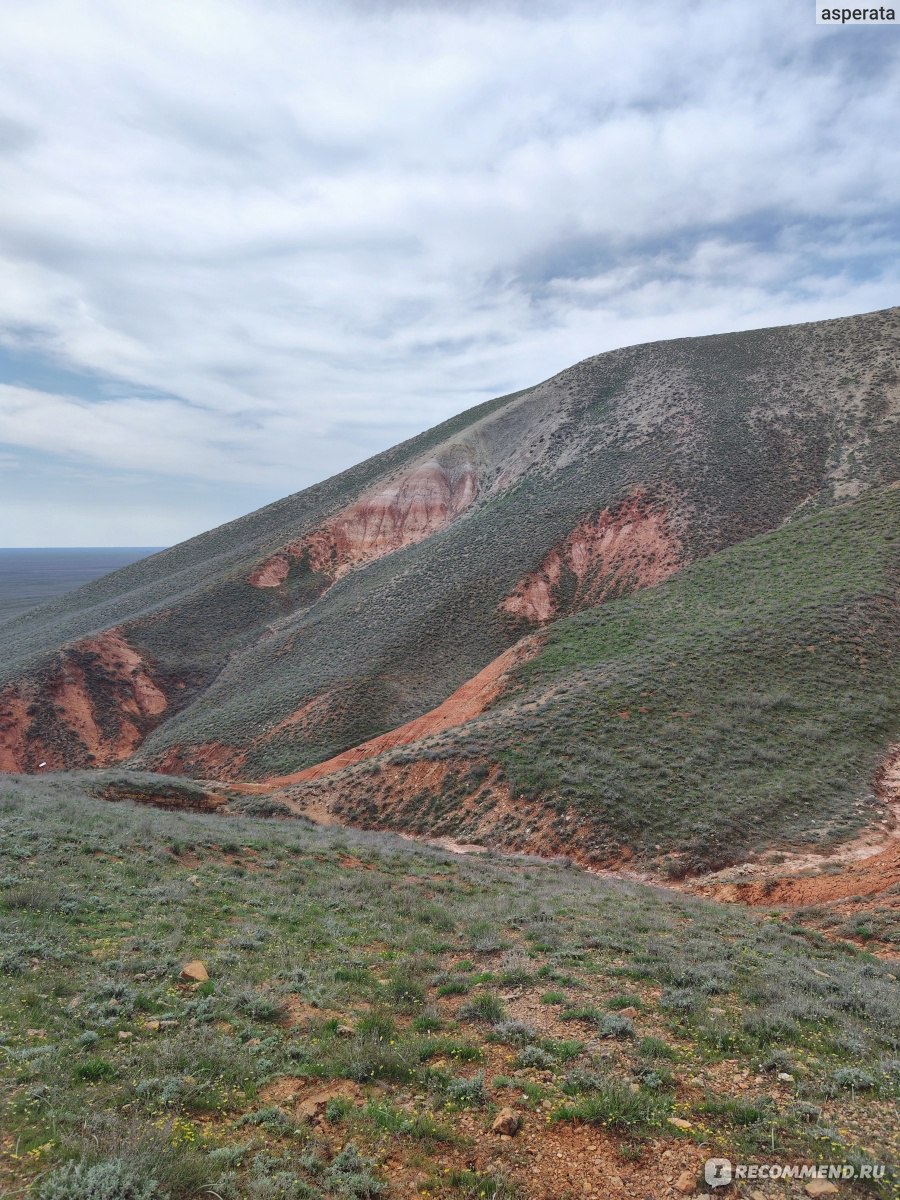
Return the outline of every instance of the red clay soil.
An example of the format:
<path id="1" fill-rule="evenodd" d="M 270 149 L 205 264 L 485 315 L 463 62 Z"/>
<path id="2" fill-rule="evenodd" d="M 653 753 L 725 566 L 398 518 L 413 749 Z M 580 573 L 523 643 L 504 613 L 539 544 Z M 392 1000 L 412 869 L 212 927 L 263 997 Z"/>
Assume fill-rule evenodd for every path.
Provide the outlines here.
<path id="1" fill-rule="evenodd" d="M 305 556 L 310 569 L 334 581 L 354 566 L 383 556 L 403 547 L 419 542 L 446 526 L 471 504 L 477 493 L 477 481 L 474 468 L 468 464 L 452 475 L 434 459 L 414 468 L 380 490 L 362 498 L 314 532 L 285 546 L 256 567 L 247 579 L 251 585 L 260 588 L 278 587 L 286 580 L 292 564 Z"/>
<path id="2" fill-rule="evenodd" d="M 473 763 L 425 758 L 409 763 L 381 762 L 377 779 L 351 771 L 303 781 L 278 796 L 297 812 L 320 824 L 361 827 L 372 830 L 392 831 L 406 837 L 411 829 L 419 839 L 455 852 L 494 849 L 549 858 L 563 857 L 590 870 L 618 870 L 632 878 L 623 854 L 614 860 L 579 848 L 576 828 L 559 829 L 555 812 L 544 803 L 515 796 L 497 768 L 492 766 L 479 787 L 455 802 L 445 821 L 433 815 L 426 830 L 422 830 L 421 817 L 425 797 L 441 795 L 453 774 L 465 775 Z"/>
<path id="3" fill-rule="evenodd" d="M 153 762 L 153 769 L 165 774 L 189 776 L 214 781 L 240 783 L 248 754 L 253 750 L 271 741 L 285 730 L 296 727 L 307 728 L 325 720 L 334 701 L 334 690 L 328 690 L 306 702 L 293 712 L 255 737 L 244 749 L 215 741 L 203 743 L 172 746 Z M 250 791 L 266 790 L 259 785 L 247 785 Z"/>
<path id="4" fill-rule="evenodd" d="M 558 615 L 563 602 L 562 596 L 564 580 L 573 575 L 576 582 L 574 600 L 564 606 L 571 611 L 597 604 L 609 597 L 622 595 L 657 584 L 672 575 L 684 565 L 681 542 L 670 525 L 667 507 L 639 490 L 616 505 L 580 522 L 545 558 L 539 568 L 524 577 L 500 606 L 510 614 L 537 624 L 547 623 Z"/>
<path id="5" fill-rule="evenodd" d="M 892 812 L 900 813 L 900 745 L 890 747 L 886 756 L 876 773 L 874 781 L 875 790 L 880 799 L 887 805 Z"/>
<path id="6" fill-rule="evenodd" d="M 534 636 L 520 641 L 493 660 L 483 670 L 467 681 L 440 705 L 419 717 L 327 760 L 292 774 L 270 778 L 265 782 L 272 786 L 282 786 L 316 779 L 391 750 L 460 725 L 480 715 L 503 692 L 509 671 L 538 652 L 539 642 Z"/>
<path id="7" fill-rule="evenodd" d="M 234 779 L 245 761 L 246 751 L 217 742 L 171 746 L 153 765 L 153 769 L 163 774 L 188 776 L 224 782 Z"/>
<path id="8" fill-rule="evenodd" d="M 18 772 L 109 765 L 129 756 L 167 708 L 167 697 L 148 666 L 118 630 L 113 629 L 66 647 L 41 673 L 8 686 L 0 695 L 0 772 Z M 96 701 L 103 697 L 102 713 Z"/>
<path id="9" fill-rule="evenodd" d="M 881 852 L 859 861 L 842 863 L 839 870 L 800 875 L 777 875 L 740 882 L 716 884 L 695 889 L 718 900 L 755 905 L 803 907 L 856 898 L 863 899 L 878 896 L 900 883 L 900 840 L 894 838 Z"/>

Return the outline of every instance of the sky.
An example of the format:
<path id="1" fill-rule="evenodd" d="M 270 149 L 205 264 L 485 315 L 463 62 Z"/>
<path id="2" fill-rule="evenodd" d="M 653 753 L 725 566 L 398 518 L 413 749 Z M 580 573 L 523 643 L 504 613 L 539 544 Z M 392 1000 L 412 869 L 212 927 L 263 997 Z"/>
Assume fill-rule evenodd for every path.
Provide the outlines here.
<path id="1" fill-rule="evenodd" d="M 900 27 L 817 27 L 812 0 L 589 0 L 327 0 L 30 0 L 0 13 L 0 546 L 168 545 L 314 483 L 482 400 L 538 382 L 583 358 L 625 344 L 847 315 L 900 303 Z"/>

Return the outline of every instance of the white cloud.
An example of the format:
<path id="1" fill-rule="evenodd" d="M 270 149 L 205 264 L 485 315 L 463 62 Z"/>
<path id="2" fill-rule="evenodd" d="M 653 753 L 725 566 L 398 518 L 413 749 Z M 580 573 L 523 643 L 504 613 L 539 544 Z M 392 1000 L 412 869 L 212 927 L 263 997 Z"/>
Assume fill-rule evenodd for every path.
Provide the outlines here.
<path id="1" fill-rule="evenodd" d="M 0 54 L 0 345 L 83 375 L 84 389 L 34 382 L 21 369 L 0 392 L 0 441 L 91 465 L 218 482 L 223 500 L 231 483 L 265 486 L 272 496 L 305 485 L 484 397 L 534 382 L 584 356 L 627 342 L 826 316 L 894 303 L 897 298 L 897 202 L 900 150 L 894 128 L 900 57 L 882 30 L 823 31 L 803 8 L 767 1 L 740 6 L 719 1 L 470 5 L 246 0 L 168 0 L 142 7 L 123 0 L 37 0 L 6 12 Z"/>

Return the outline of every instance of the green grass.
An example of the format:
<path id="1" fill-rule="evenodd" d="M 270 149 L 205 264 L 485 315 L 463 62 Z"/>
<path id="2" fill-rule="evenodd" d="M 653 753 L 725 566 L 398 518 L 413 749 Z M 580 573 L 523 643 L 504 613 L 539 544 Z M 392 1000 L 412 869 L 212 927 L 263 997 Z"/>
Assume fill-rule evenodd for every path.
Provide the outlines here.
<path id="1" fill-rule="evenodd" d="M 171 813 L 96 800 L 75 780 L 0 783 L 0 1083 L 8 1099 L 5 1128 L 17 1153 L 10 1166 L 19 1195 L 33 1179 L 54 1200 L 91 1179 L 151 1180 L 174 1200 L 193 1200 L 210 1188 L 222 1195 L 277 1195 L 283 1178 L 301 1179 L 310 1196 L 352 1196 L 357 1175 L 373 1193 L 392 1186 L 388 1159 L 396 1156 L 440 1182 L 433 1194 L 450 1197 L 469 1185 L 459 1172 L 500 1105 L 514 1103 L 539 1137 L 549 1114 L 561 1122 L 590 1122 L 627 1151 L 637 1138 L 675 1136 L 665 1118 L 674 1111 L 702 1127 L 709 1146 L 724 1153 L 774 1136 L 776 1157 L 812 1153 L 822 1132 L 801 1113 L 828 1105 L 833 1155 L 886 1152 L 884 1140 L 897 1099 L 900 1007 L 895 973 L 863 951 L 729 908 L 543 863 L 458 858 L 383 836 L 307 828 L 303 823 Z M 474 979 L 496 976 L 522 952 L 470 948 L 487 920 L 501 944 L 522 947 L 531 928 L 555 929 L 554 946 L 530 953 L 533 975 L 515 993 L 529 1002 L 532 1030 L 474 984 L 475 1020 L 465 1018 L 457 996 L 439 997 L 436 980 L 461 968 Z M 548 980 L 559 973 L 583 999 L 592 1039 L 562 1041 L 550 1032 L 560 1008 L 538 1003 Z M 797 1078 L 765 1105 L 721 1087 L 721 1063 L 736 1058 L 768 1078 L 787 1061 Z M 270 1086 L 299 1079 L 302 1096 L 326 1090 L 325 1137 Z M 595 1039 L 610 1000 L 637 1000 L 636 1037 Z M 180 965 L 198 956 L 208 965 L 211 987 L 179 983 Z M 692 1004 L 668 1009 L 656 999 L 666 989 L 692 994 Z M 444 919 L 439 950 L 427 907 L 438 896 Z M 621 968 L 631 963 L 641 971 L 629 994 L 618 992 Z M 343 867 L 347 854 L 366 860 L 366 872 Z M 305 1015 L 294 1025 L 280 1018 L 299 1004 Z"/>
<path id="2" fill-rule="evenodd" d="M 535 820 L 535 807 L 550 817 L 549 841 L 602 861 L 627 846 L 673 876 L 720 867 L 765 847 L 838 842 L 881 815 L 870 788 L 879 759 L 900 733 L 900 630 L 896 618 L 900 564 L 900 489 L 884 489 L 849 504 L 820 511 L 696 563 L 658 587 L 552 623 L 538 655 L 517 670 L 518 689 L 500 698 L 486 716 L 417 750 L 394 752 L 398 764 L 431 755 L 450 764 L 440 795 L 399 796 L 375 780 L 365 800 L 341 777 L 338 810 L 368 824 L 374 819 L 466 840 L 490 811 L 493 793 L 479 780 L 469 785 L 471 763 L 501 763 L 506 786 L 520 802 L 521 814 L 511 813 L 490 834 L 500 845 L 521 846 Z"/>

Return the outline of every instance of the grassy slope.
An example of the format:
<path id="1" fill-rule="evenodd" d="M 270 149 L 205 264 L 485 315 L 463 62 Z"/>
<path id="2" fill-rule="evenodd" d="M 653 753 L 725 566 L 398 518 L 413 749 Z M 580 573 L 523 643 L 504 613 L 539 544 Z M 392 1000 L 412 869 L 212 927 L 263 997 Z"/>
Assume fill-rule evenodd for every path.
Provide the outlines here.
<path id="1" fill-rule="evenodd" d="M 778 525 L 800 505 L 828 504 L 843 493 L 893 479 L 900 456 L 896 365 L 900 310 L 831 322 L 635 347 L 590 359 L 524 394 L 487 403 L 340 476 L 91 585 L 65 600 L 0 627 L 0 678 L 12 677 L 62 641 L 122 621 L 130 640 L 166 672 L 190 677 L 189 703 L 150 738 L 142 761 L 152 764 L 170 745 L 218 740 L 242 746 L 316 694 L 334 692 L 326 717 L 312 731 L 295 728 L 249 753 L 248 772 L 258 776 L 300 768 L 423 712 L 486 664 L 521 632 L 499 617 L 497 603 L 580 519 L 643 484 L 671 499 L 689 556 L 704 554 Z M 311 606 L 300 578 L 272 591 L 248 587 L 245 574 L 258 559 L 344 506 L 393 469 L 459 442 L 477 461 L 483 487 L 476 508 L 436 537 L 354 572 Z"/>
<path id="2" fill-rule="evenodd" d="M 611 1173 L 624 1179 L 625 1194 L 661 1193 L 674 1170 L 693 1172 L 714 1152 L 744 1161 L 891 1161 L 900 1036 L 897 976 L 866 954 L 802 930 L 682 896 L 533 862 L 461 859 L 389 839 L 278 823 L 167 813 L 93 801 L 73 779 L 8 782 L 0 786 L 0 1040 L 7 1101 L 2 1184 L 15 1196 L 34 1178 L 38 1196 L 77 1200 L 85 1186 L 59 1183 L 58 1165 L 70 1156 L 97 1174 L 135 1173 L 148 1191 L 102 1191 L 103 1195 L 195 1197 L 353 1197 L 408 1194 L 417 1179 L 437 1197 L 580 1196 L 586 1179 L 602 1192 Z M 303 1122 L 287 1097 L 338 1084 L 342 1090 L 318 1127 Z M 506 1144 L 487 1132 L 496 1109 L 510 1103 L 524 1118 L 519 1137 Z M 177 982 L 181 963 L 198 956 L 207 963 L 212 980 L 200 987 Z M 282 1076 L 299 1082 L 269 1091 Z"/>
<path id="3" fill-rule="evenodd" d="M 852 503 L 816 513 L 694 564 L 661 586 L 559 621 L 549 627 L 541 654 L 518 670 L 516 687 L 485 716 L 426 745 L 425 754 L 457 763 L 441 797 L 398 808 L 400 826 L 465 836 L 461 802 L 482 780 L 468 778 L 458 762 L 500 761 L 515 796 L 549 807 L 562 843 L 601 858 L 623 844 L 653 858 L 657 846 L 676 855 L 668 861 L 672 871 L 717 867 L 742 858 L 750 849 L 842 838 L 876 815 L 870 783 L 878 758 L 900 733 L 900 635 L 897 585 L 900 562 L 900 489 L 888 487 Z M 532 805 L 522 805 L 518 831 L 511 817 L 500 839 L 514 845 L 535 817 Z M 391 794 L 372 777 L 365 786 L 390 809 Z M 364 799 L 346 814 L 367 820 Z M 402 762 L 424 752 L 412 748 L 393 755 Z M 488 793 L 476 807 L 481 813 L 493 803 Z"/>

